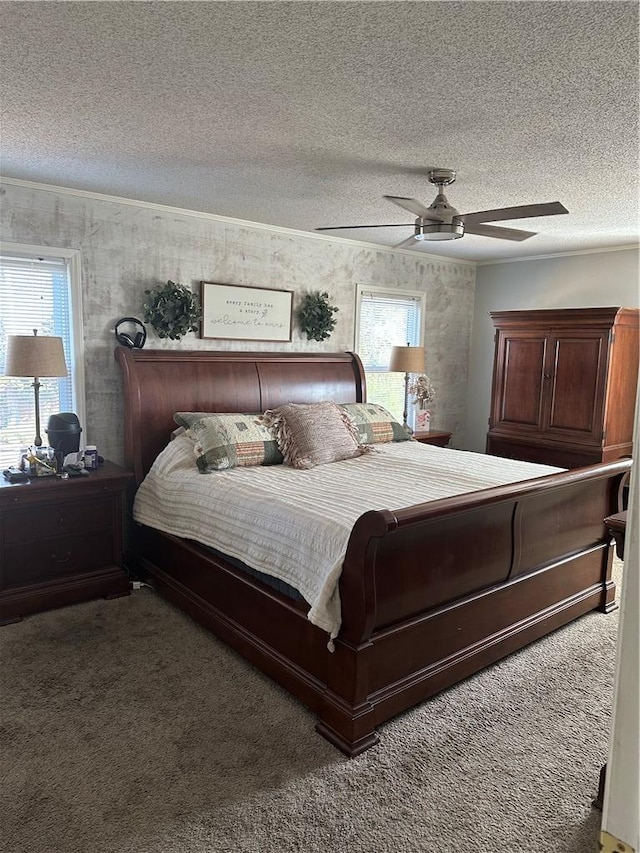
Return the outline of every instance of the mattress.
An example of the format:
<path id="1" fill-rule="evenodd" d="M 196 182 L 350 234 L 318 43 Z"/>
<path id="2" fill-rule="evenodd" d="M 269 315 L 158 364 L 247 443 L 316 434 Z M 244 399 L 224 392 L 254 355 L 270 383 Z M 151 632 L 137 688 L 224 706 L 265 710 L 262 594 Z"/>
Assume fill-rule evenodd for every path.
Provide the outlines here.
<path id="1" fill-rule="evenodd" d="M 564 469 L 420 444 L 412 441 L 376 445 L 374 453 L 301 471 L 285 465 L 241 467 L 202 475 L 196 467 L 192 440 L 184 433 L 166 446 L 140 486 L 135 497 L 133 512 L 136 522 L 181 537 L 196 540 L 298 590 L 309 606 L 308 618 L 334 638 L 339 631 L 341 618 L 338 582 L 351 530 L 358 517 L 368 510 L 394 510 L 429 501 L 547 475 Z"/>

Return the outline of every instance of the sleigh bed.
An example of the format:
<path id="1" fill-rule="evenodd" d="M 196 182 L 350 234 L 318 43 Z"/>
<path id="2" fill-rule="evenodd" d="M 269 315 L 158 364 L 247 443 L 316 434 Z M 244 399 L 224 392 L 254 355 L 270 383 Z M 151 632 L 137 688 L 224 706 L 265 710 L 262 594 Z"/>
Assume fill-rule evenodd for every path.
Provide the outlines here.
<path id="1" fill-rule="evenodd" d="M 378 743 L 379 724 L 593 609 L 609 612 L 615 605 L 615 589 L 611 577 L 612 548 L 603 519 L 618 510 L 618 495 L 631 460 L 620 460 L 399 508 L 363 512 L 351 531 L 339 581 L 342 623 L 331 652 L 325 631 L 308 621 L 306 604 L 276 589 L 226 555 L 148 526 L 135 526 L 135 549 L 140 566 L 157 590 L 205 626 L 308 706 L 318 716 L 317 731 L 351 757 Z M 174 412 L 262 412 L 289 402 L 363 402 L 365 394 L 364 373 L 355 354 L 266 353 L 119 349 L 115 353 L 123 374 L 126 459 L 140 485 L 175 428 Z M 451 455 L 458 451 L 435 449 Z"/>

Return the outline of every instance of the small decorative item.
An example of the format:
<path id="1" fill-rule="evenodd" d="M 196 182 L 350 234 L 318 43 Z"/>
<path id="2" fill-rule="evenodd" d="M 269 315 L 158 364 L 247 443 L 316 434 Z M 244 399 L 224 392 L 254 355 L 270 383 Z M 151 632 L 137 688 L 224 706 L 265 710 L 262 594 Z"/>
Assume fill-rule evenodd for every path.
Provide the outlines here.
<path id="1" fill-rule="evenodd" d="M 24 462 L 22 466 L 23 470 L 27 471 L 31 477 L 36 477 L 55 476 L 57 471 L 54 449 L 42 446 L 34 446 L 28 449 L 27 454 L 24 458 Z"/>
<path id="2" fill-rule="evenodd" d="M 323 341 L 330 336 L 338 321 L 332 316 L 340 310 L 330 304 L 328 293 L 316 291 L 305 295 L 298 312 L 298 317 L 301 329 L 307 336 L 307 340 Z"/>
<path id="3" fill-rule="evenodd" d="M 168 280 L 166 285 L 145 291 L 148 297 L 143 306 L 145 314 L 145 322 L 150 323 L 157 332 L 160 338 L 169 338 L 173 340 L 178 340 L 189 332 L 197 332 L 202 314 L 198 301 L 192 292 L 184 286 Z"/>
<path id="4" fill-rule="evenodd" d="M 424 374 L 419 374 L 409 386 L 409 393 L 414 396 L 413 405 L 413 414 L 415 425 L 415 431 L 420 432 L 429 432 L 431 415 L 429 404 L 435 401 L 436 391 L 431 382 L 430 378 Z"/>
<path id="5" fill-rule="evenodd" d="M 415 416 L 415 432 L 430 432 L 430 426 L 431 414 L 429 409 L 417 408 Z"/>

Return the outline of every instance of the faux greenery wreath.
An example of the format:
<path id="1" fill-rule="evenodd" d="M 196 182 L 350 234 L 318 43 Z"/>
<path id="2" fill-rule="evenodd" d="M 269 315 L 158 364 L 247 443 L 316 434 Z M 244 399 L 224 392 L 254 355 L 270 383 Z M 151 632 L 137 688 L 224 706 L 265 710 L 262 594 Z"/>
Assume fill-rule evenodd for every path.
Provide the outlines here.
<path id="1" fill-rule="evenodd" d="M 298 317 L 301 330 L 306 333 L 308 340 L 322 341 L 330 336 L 338 321 L 332 316 L 340 310 L 336 307 L 331 305 L 329 301 L 329 293 L 316 291 L 305 296 L 298 312 Z"/>
<path id="2" fill-rule="evenodd" d="M 178 340 L 190 331 L 194 332 L 198 330 L 202 312 L 197 299 L 191 291 L 183 285 L 175 283 L 169 280 L 166 285 L 157 287 L 151 290 L 144 290 L 148 297 L 143 306 L 145 314 L 145 322 L 150 323 L 157 332 L 160 338 L 169 338 L 173 340 Z"/>

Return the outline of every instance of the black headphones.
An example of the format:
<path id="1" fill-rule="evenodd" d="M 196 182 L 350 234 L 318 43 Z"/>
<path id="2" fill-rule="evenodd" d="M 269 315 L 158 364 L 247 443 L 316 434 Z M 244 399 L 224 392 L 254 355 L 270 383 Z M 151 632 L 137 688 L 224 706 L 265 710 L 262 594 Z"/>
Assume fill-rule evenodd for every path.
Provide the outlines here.
<path id="1" fill-rule="evenodd" d="M 124 317 L 117 321 L 114 332 L 119 343 L 128 348 L 134 348 L 143 349 L 147 336 L 145 325 L 139 320 L 132 317 Z M 142 330 L 135 333 L 135 338 L 128 334 L 119 332 L 119 326 L 125 323 L 133 323 Z"/>

